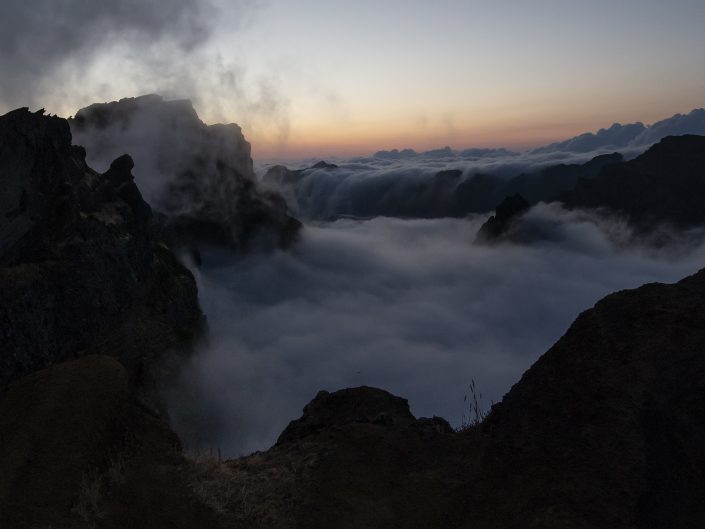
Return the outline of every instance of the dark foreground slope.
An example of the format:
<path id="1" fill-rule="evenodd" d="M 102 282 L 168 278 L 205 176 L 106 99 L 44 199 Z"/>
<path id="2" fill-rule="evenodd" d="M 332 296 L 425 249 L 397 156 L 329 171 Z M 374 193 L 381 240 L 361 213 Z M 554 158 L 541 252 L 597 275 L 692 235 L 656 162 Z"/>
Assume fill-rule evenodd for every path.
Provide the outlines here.
<path id="1" fill-rule="evenodd" d="M 37 527 L 22 521 L 62 521 L 62 527 L 133 527 L 404 528 L 539 528 L 684 529 L 705 527 L 705 270 L 674 285 L 652 284 L 608 296 L 577 319 L 566 334 L 527 372 L 481 425 L 454 433 L 443 419 L 414 419 L 405 401 L 381 390 L 366 387 L 319 394 L 289 426 L 272 449 L 230 462 L 184 459 L 173 434 L 131 399 L 122 367 L 108 359 L 91 357 L 32 375 L 0 393 L 0 427 L 11 434 L 0 439 L 0 510 L 13 527 Z"/>
<path id="2" fill-rule="evenodd" d="M 651 284 L 610 295 L 578 318 L 560 341 L 537 361 L 493 411 L 480 430 L 486 439 L 484 461 L 474 489 L 474 510 L 469 527 L 528 527 L 693 528 L 705 526 L 705 270 L 674 285 Z"/>
<path id="3" fill-rule="evenodd" d="M 164 529 L 178 527 L 199 527 L 218 528 L 216 516 L 193 495 L 190 485 L 191 466 L 180 454 L 178 439 L 165 424 L 142 407 L 131 393 L 127 372 L 115 359 L 103 356 L 88 356 L 43 370 L 9 386 L 0 396 L 0 527 L 16 529 L 69 528 L 91 528 L 95 527 Z"/>
<path id="4" fill-rule="evenodd" d="M 347 527 L 588 528 L 697 528 L 705 525 L 705 270 L 674 285 L 653 284 L 609 296 L 579 317 L 563 338 L 527 372 L 481 426 L 453 434 L 439 421 L 413 421 L 398 400 L 366 388 L 320 395 L 305 409 L 303 418 L 293 422 L 270 451 L 228 464 L 238 478 L 254 488 L 266 473 L 280 468 L 277 480 L 290 480 L 293 500 L 287 515 L 302 527 Z M 267 500 L 282 510 L 280 498 Z"/>
<path id="5" fill-rule="evenodd" d="M 456 527 L 492 529 L 522 528 L 683 528 L 705 527 L 705 270 L 674 285 L 652 284 L 610 295 L 578 318 L 565 335 L 521 379 L 481 425 L 460 433 L 450 433 L 441 421 L 413 421 L 402 401 L 379 391 L 366 388 L 319 395 L 284 432 L 276 446 L 267 452 L 227 464 L 238 481 L 262 492 L 259 512 L 283 511 L 299 525 L 270 525 L 274 527 Z M 290 503 L 266 496 L 267 475 L 276 476 L 276 483 L 289 482 Z"/>
<path id="6" fill-rule="evenodd" d="M 0 387 L 15 378 L 71 356 L 100 352 L 118 356 L 134 375 L 139 377 L 154 358 L 189 341 L 198 332 L 202 321 L 194 278 L 162 243 L 161 228 L 136 186 L 131 173 L 133 163 L 128 155 L 116 159 L 105 174 L 98 174 L 86 165 L 84 148 L 73 145 L 68 123 L 62 119 L 20 109 L 0 117 Z"/>

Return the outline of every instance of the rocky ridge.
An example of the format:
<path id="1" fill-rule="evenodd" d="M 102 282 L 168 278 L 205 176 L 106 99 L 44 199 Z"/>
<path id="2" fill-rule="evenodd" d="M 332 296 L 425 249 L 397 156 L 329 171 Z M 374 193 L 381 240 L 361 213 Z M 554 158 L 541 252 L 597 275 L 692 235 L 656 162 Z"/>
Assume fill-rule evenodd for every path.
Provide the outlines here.
<path id="1" fill-rule="evenodd" d="M 643 230 L 649 230 L 662 223 L 668 223 L 683 229 L 705 224 L 705 209 L 702 198 L 705 194 L 705 136 L 686 135 L 666 137 L 633 160 L 605 166 L 595 178 L 579 179 L 574 189 L 561 195 L 562 201 L 570 208 L 606 208 L 625 215 L 632 225 Z"/>

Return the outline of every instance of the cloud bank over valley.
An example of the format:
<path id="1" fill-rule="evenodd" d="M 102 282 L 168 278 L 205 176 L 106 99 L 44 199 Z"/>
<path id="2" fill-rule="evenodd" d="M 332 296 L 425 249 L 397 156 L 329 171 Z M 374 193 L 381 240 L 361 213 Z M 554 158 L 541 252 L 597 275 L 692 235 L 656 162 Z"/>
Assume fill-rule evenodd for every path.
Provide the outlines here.
<path id="1" fill-rule="evenodd" d="M 207 265 L 197 272 L 201 299 L 210 324 L 209 342 L 184 369 L 182 382 L 171 390 L 175 422 L 187 441 L 203 449 L 220 447 L 228 456 L 263 449 L 272 444 L 281 430 L 319 390 L 364 385 L 378 386 L 408 398 L 416 416 L 442 415 L 458 427 L 464 412 L 463 396 L 473 378 L 482 392 L 484 406 L 497 402 L 526 369 L 564 333 L 573 319 L 607 293 L 653 281 L 674 281 L 699 269 L 705 257 L 705 246 L 682 244 L 659 249 L 622 245 L 630 236 L 628 226 L 616 219 L 597 219 L 552 205 L 534 208 L 525 220 L 550 235 L 530 244 L 472 245 L 473 237 L 484 217 L 470 219 L 405 220 L 382 218 L 366 221 L 345 220 L 306 227 L 300 242 L 291 252 L 252 255 L 236 260 L 220 253 L 206 256 Z"/>

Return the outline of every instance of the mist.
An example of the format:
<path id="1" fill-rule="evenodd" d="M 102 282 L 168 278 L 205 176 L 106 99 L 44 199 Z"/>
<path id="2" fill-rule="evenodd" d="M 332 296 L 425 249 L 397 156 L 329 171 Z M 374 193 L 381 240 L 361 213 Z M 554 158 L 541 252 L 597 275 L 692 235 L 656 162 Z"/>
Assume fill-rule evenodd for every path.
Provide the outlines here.
<path id="1" fill-rule="evenodd" d="M 210 326 L 209 340 L 184 367 L 181 380 L 169 389 L 173 425 L 193 450 L 220 449 L 227 457 L 269 448 L 289 421 L 299 416 L 304 405 L 319 391 L 362 385 L 378 386 L 408 399 L 416 416 L 442 416 L 458 427 L 464 414 L 463 398 L 472 379 L 478 384 L 484 408 L 500 400 L 522 373 L 565 332 L 576 316 L 608 293 L 654 281 L 673 282 L 702 268 L 705 251 L 700 231 L 676 236 L 671 246 L 657 248 L 630 244 L 631 230 L 621 220 L 584 212 L 567 212 L 557 205 L 539 205 L 528 212 L 525 223 L 544 235 L 527 244 L 472 245 L 475 233 L 485 218 L 418 220 L 381 218 L 365 221 L 346 220 L 306 226 L 300 243 L 291 252 L 251 255 L 235 260 L 226 253 L 210 252 L 206 257 L 207 266 L 196 271 L 201 301 Z"/>
<path id="2" fill-rule="evenodd" d="M 3 73 L 0 101 L 10 106 L 60 103 L 66 83 L 79 93 L 97 89 L 96 85 L 85 80 L 91 69 L 106 61 L 110 61 L 115 66 L 113 59 L 119 56 L 128 60 L 133 66 L 122 75 L 152 68 L 165 68 L 169 60 L 179 56 L 187 62 L 190 55 L 209 39 L 213 29 L 211 21 L 216 11 L 215 3 L 196 0 L 174 0 L 170 2 L 122 0 L 98 3 L 84 0 L 65 0 L 58 2 L 47 0 L 29 0 L 22 2 L 11 2 L 5 6 L 0 24 L 0 42 L 5 52 L 0 59 L 0 69 Z M 81 89 L 73 83 L 79 70 L 84 82 Z M 74 91 L 72 100 L 78 95 Z"/>

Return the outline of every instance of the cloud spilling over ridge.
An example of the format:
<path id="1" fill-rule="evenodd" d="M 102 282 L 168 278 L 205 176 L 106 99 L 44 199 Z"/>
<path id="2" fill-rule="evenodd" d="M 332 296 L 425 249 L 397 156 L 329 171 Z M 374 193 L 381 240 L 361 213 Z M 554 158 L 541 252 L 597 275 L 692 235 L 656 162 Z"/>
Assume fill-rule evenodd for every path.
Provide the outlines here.
<path id="1" fill-rule="evenodd" d="M 343 216 L 358 217 L 386 216 L 423 217 L 463 216 L 470 212 L 483 212 L 492 210 L 505 196 L 518 191 L 506 189 L 513 185 L 510 181 L 523 174 L 537 175 L 541 170 L 560 164 L 581 164 L 606 152 L 599 150 L 591 153 L 545 152 L 500 153 L 490 152 L 483 155 L 460 153 L 439 157 L 417 155 L 397 158 L 377 157 L 338 161 L 338 168 L 312 168 L 302 171 L 295 180 L 279 181 L 273 173 L 264 174 L 262 181 L 284 195 L 293 213 L 304 219 L 329 219 Z M 631 157 L 641 154 L 640 150 L 625 151 Z M 270 167 L 260 166 L 258 170 L 260 174 Z M 308 160 L 303 166 L 311 166 Z"/>
<path id="2" fill-rule="evenodd" d="M 408 398 L 416 416 L 442 415 L 457 426 L 463 414 L 463 396 L 471 379 L 477 381 L 486 403 L 498 401 L 529 365 L 563 334 L 576 316 L 606 294 L 652 281 L 674 281 L 699 269 L 705 261 L 705 245 L 647 249 L 636 247 L 621 248 L 613 242 L 628 236 L 628 228 L 618 221 L 596 221 L 587 215 L 566 212 L 554 206 L 541 206 L 530 211 L 530 220 L 552 235 L 527 246 L 506 244 L 488 248 L 470 244 L 483 217 L 468 221 L 449 219 L 408 221 L 382 218 L 364 222 L 344 221 L 306 228 L 300 245 L 290 253 L 250 256 L 237 262 L 211 254 L 207 259 L 214 264 L 199 272 L 200 297 L 211 326 L 210 342 L 189 364 L 179 387 L 171 388 L 174 423 L 189 444 L 203 448 L 220 447 L 228 456 L 268 447 L 285 426 L 317 392 L 364 384 L 378 386 Z"/>
<path id="3" fill-rule="evenodd" d="M 293 212 L 302 218 L 319 220 L 343 217 L 371 217 L 375 216 L 422 217 L 464 216 L 469 213 L 490 211 L 507 196 L 519 192 L 531 202 L 559 200 L 563 193 L 572 190 L 579 178 L 595 178 L 603 164 L 616 162 L 614 152 L 618 150 L 624 159 L 631 160 L 667 135 L 705 134 L 705 110 L 697 109 L 686 115 L 679 114 L 648 127 L 639 124 L 623 126 L 616 124 L 595 134 L 589 133 L 545 147 L 522 152 L 512 152 L 501 149 L 469 149 L 458 151 L 447 147 L 425 152 L 417 152 L 411 149 L 380 151 L 369 157 L 335 160 L 337 167 L 315 164 L 308 160 L 292 165 L 301 167 L 296 174 L 268 164 L 260 164 L 257 168 L 264 183 L 274 187 L 285 195 Z M 583 170 L 555 165 L 581 165 L 591 161 Z M 595 160 L 595 156 L 612 155 Z M 550 167 L 549 174 L 541 174 Z"/>

